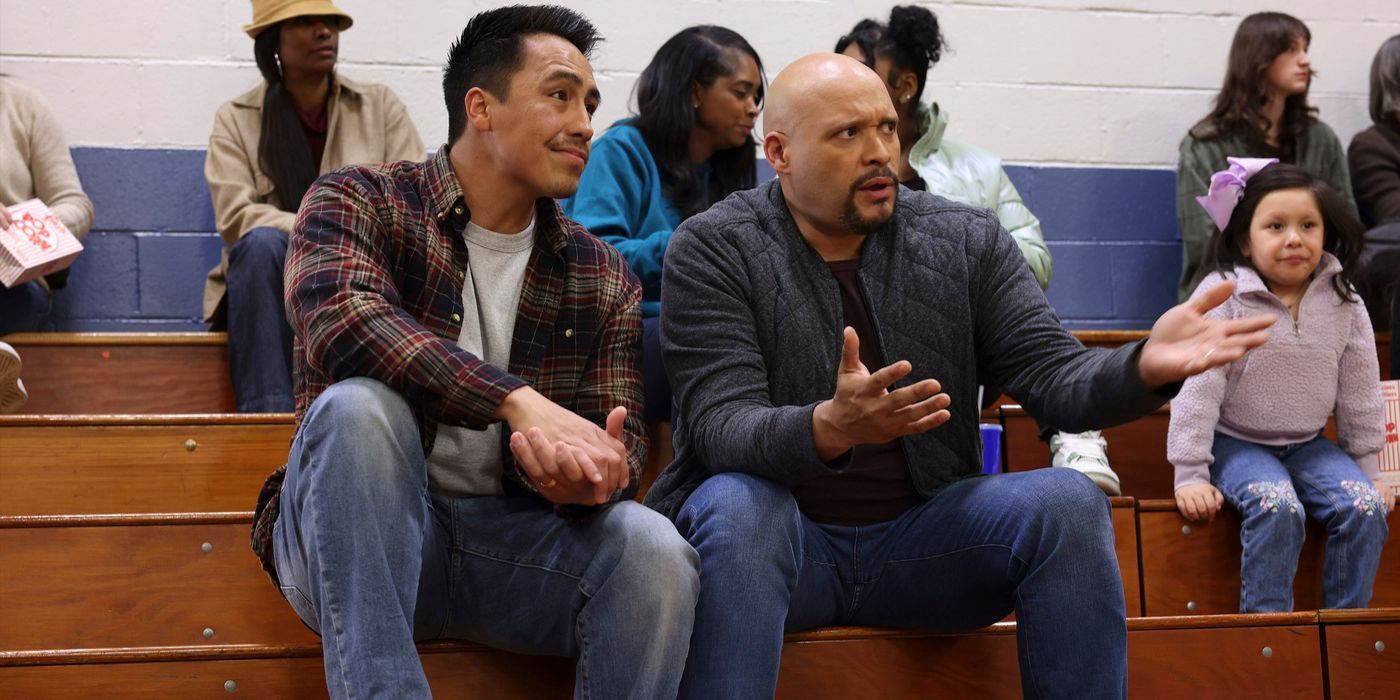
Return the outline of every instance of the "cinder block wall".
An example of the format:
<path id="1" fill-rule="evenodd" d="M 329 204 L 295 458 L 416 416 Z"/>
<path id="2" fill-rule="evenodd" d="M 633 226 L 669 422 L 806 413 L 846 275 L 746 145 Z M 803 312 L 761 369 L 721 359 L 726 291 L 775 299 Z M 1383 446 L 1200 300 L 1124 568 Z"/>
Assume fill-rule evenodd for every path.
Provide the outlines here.
<path id="1" fill-rule="evenodd" d="M 1366 125 L 1367 74 L 1374 51 L 1385 38 L 1400 32 L 1400 3 L 1393 0 L 1279 0 L 965 0 L 927 4 L 939 16 L 952 50 L 931 73 L 927 96 L 937 99 L 952 118 L 949 135 L 998 153 L 1044 224 L 1057 265 L 1050 298 L 1070 326 L 1141 327 L 1170 303 L 1179 263 L 1170 174 L 1181 135 L 1205 110 L 1219 85 L 1231 35 L 1243 15 L 1266 9 L 1289 12 L 1305 20 L 1313 32 L 1314 101 L 1344 142 Z M 197 327 L 199 280 L 219 247 L 198 169 L 217 105 L 258 83 L 250 39 L 239 30 L 252 16 L 247 0 L 146 0 L 135 4 L 94 0 L 0 0 L 0 71 L 41 90 L 52 104 L 76 153 L 82 177 L 98 204 L 97 225 L 73 288 L 55 299 L 61 327 Z M 799 55 L 829 48 L 862 16 L 887 17 L 891 3 L 810 0 L 577 0 L 565 3 L 591 16 L 607 39 L 594 58 L 605 99 L 596 121 L 599 130 L 627 113 L 635 79 L 661 42 L 686 25 L 720 23 L 743 33 L 761 54 L 770 76 Z M 500 3 L 435 0 L 337 0 L 357 23 L 341 37 L 341 72 L 359 79 L 388 83 L 399 93 L 430 147 L 445 139 L 446 121 L 440 91 L 440 62 L 469 15 Z"/>

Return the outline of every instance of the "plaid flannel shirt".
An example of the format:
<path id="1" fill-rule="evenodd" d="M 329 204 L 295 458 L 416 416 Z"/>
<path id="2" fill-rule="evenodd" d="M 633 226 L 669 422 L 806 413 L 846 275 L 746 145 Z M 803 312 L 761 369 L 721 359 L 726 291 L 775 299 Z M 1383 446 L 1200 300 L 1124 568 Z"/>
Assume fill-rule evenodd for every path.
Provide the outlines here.
<path id="1" fill-rule="evenodd" d="M 400 393 L 412 407 L 426 455 L 431 451 L 439 424 L 485 429 L 508 392 L 527 384 L 551 400 L 600 425 L 613 406 L 627 407 L 624 442 L 629 451 L 630 485 L 612 495 L 614 502 L 634 495 L 647 452 L 637 358 L 641 332 L 639 283 L 619 253 L 564 216 L 552 199 L 540 199 L 535 206 L 536 238 L 522 286 L 508 371 L 487 363 L 457 346 L 463 310 L 462 294 L 469 253 L 461 235 L 470 215 L 445 145 L 426 161 L 348 167 L 318 179 L 304 199 L 290 240 L 285 277 L 288 319 L 295 333 L 293 361 L 298 425 L 310 405 L 331 383 L 354 377 L 372 377 Z M 259 496 L 253 526 L 253 548 L 276 583 L 271 541 L 285 465 L 269 476 Z M 502 441 L 505 477 L 533 492 L 534 488 Z M 560 515 L 583 515 L 588 509 L 560 508 Z"/>

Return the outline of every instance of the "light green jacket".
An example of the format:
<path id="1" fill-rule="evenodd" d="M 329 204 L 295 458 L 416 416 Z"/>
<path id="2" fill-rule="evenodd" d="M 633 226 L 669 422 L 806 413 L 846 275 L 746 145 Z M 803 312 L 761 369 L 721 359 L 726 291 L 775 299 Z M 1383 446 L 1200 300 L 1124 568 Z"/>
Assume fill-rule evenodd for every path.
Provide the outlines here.
<path id="1" fill-rule="evenodd" d="M 1042 289 L 1049 288 L 1053 267 L 1051 256 L 1042 236 L 1039 221 L 1026 206 L 1002 167 L 1000 158 L 973 145 L 943 138 L 949 117 L 933 102 L 926 111 L 922 128 L 923 134 L 910 151 L 910 165 L 925 182 L 929 192 L 962 203 L 994 210 L 1004 228 L 1012 235 Z"/>

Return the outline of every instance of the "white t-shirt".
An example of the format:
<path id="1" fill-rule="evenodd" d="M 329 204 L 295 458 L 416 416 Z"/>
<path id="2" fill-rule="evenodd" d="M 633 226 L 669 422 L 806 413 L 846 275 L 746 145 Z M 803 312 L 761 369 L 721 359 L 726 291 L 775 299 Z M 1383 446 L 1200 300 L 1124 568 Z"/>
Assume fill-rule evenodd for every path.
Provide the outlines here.
<path id="1" fill-rule="evenodd" d="M 463 234 L 468 250 L 468 267 L 463 284 L 463 319 L 457 345 L 487 362 L 508 370 L 514 329 L 523 281 L 534 242 L 534 219 L 524 229 L 516 234 L 501 234 L 468 222 Z M 501 494 L 502 490 L 502 422 L 496 422 L 483 431 L 440 424 L 427 466 L 429 490 L 457 496 Z"/>

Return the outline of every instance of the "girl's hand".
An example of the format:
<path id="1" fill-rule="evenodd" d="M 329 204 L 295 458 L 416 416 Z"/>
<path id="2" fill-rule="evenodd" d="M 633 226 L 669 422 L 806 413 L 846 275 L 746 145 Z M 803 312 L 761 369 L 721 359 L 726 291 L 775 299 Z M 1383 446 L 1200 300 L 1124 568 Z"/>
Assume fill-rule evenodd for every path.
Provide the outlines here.
<path id="1" fill-rule="evenodd" d="M 1387 515 L 1393 510 L 1396 499 L 1389 486 L 1377 481 L 1372 484 L 1377 488 L 1381 495 L 1381 500 L 1384 510 Z"/>
<path id="2" fill-rule="evenodd" d="M 1223 505 L 1223 496 L 1212 484 L 1195 484 L 1183 487 L 1175 492 L 1175 499 L 1179 512 L 1188 519 L 1193 521 L 1212 520 Z"/>

